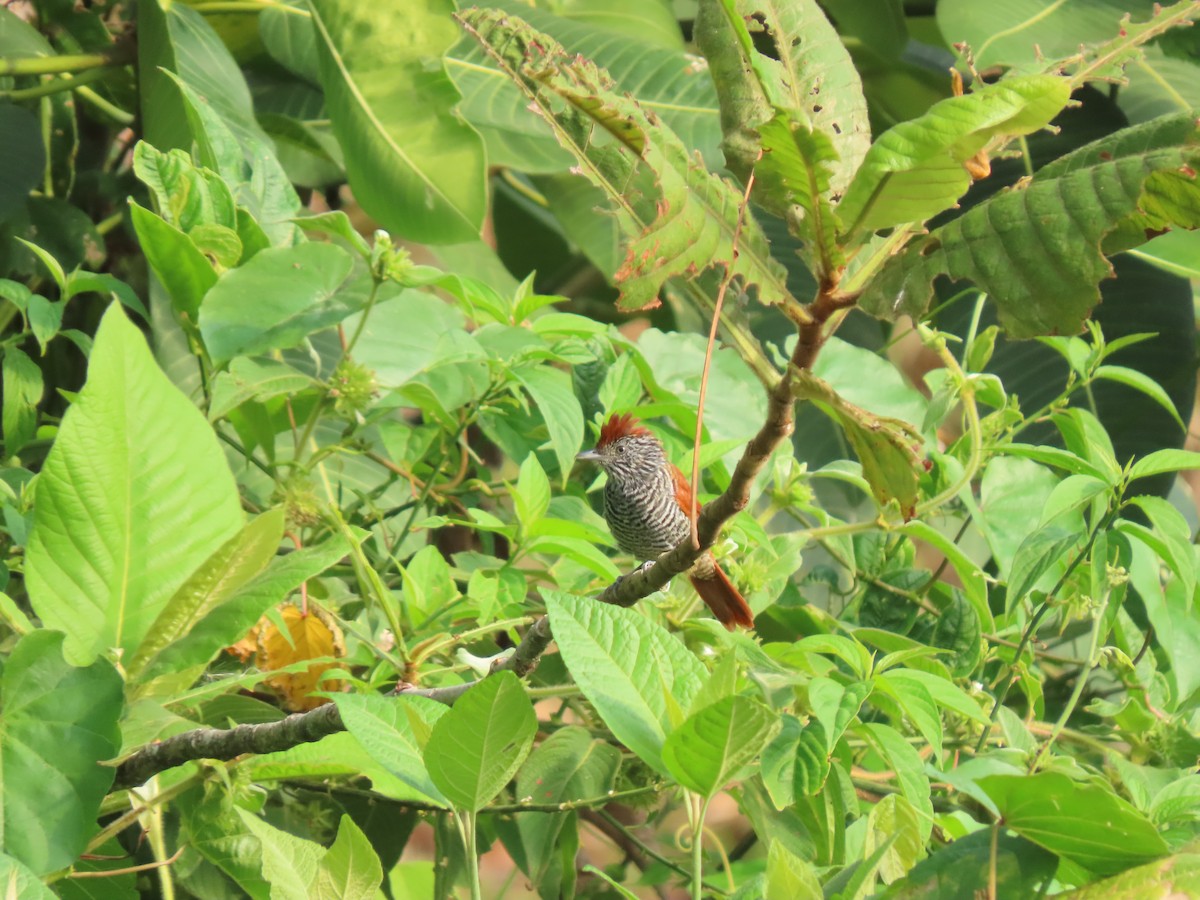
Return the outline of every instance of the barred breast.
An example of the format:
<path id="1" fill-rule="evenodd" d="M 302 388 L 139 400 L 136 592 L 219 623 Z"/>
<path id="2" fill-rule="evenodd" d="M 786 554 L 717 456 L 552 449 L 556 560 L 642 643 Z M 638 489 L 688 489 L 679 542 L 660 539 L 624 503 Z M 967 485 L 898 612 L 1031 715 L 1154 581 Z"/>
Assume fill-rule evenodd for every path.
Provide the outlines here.
<path id="1" fill-rule="evenodd" d="M 674 490 L 668 470 L 663 465 L 652 478 L 623 479 L 610 477 L 605 488 L 605 516 L 614 537 L 621 549 L 641 560 L 652 560 L 678 545 L 690 532 L 689 520 L 675 500 Z"/>

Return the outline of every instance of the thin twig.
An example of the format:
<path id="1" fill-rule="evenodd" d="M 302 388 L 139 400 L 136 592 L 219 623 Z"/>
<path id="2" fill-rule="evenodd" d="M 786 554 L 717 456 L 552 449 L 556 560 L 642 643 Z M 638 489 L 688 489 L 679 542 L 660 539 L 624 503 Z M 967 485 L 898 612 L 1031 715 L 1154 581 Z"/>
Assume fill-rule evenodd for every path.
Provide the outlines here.
<path id="1" fill-rule="evenodd" d="M 731 257 L 717 292 L 706 349 L 699 391 L 693 451 L 689 516 L 693 549 L 700 549 L 698 530 L 698 504 L 700 481 L 699 470 L 704 410 L 712 357 L 725 296 L 734 276 L 734 266 L 738 257 L 738 246 L 755 178 L 753 167 L 747 178 L 744 192 L 731 240 Z M 755 164 L 761 159 L 762 151 L 760 147 Z"/>
<path id="2" fill-rule="evenodd" d="M 178 850 L 170 857 L 164 860 L 117 869 L 93 871 L 72 871 L 67 875 L 71 878 L 106 878 L 152 870 L 171 865 L 177 861 L 187 846 L 180 846 Z"/>

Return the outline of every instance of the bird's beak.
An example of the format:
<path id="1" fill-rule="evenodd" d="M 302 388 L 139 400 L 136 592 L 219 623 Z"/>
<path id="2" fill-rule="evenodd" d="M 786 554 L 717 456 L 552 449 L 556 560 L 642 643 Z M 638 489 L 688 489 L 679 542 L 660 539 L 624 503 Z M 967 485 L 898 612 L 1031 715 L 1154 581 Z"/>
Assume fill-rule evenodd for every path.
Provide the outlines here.
<path id="1" fill-rule="evenodd" d="M 599 451 L 595 449 L 591 449 L 577 454 L 576 461 L 595 462 L 599 461 L 601 457 Z"/>

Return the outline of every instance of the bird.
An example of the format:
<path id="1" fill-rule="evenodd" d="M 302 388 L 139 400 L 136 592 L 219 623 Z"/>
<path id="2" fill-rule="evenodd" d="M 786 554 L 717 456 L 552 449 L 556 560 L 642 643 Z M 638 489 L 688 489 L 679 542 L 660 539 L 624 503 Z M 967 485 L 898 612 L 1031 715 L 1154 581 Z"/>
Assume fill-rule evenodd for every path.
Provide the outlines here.
<path id="1" fill-rule="evenodd" d="M 596 448 L 578 454 L 577 460 L 598 463 L 607 475 L 604 497 L 604 516 L 619 547 L 650 565 L 662 554 L 674 548 L 690 535 L 691 488 L 683 473 L 667 459 L 663 446 L 632 414 L 612 415 L 601 429 Z M 731 631 L 738 627 L 753 627 L 753 614 L 745 600 L 709 551 L 705 551 L 686 575 L 703 601 L 723 625 Z"/>

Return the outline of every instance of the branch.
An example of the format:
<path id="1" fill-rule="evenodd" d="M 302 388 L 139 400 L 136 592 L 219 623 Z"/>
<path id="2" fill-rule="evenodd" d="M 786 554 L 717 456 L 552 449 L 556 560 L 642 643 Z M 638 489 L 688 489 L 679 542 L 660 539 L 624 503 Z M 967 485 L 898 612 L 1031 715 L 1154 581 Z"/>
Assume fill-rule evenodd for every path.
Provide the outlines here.
<path id="1" fill-rule="evenodd" d="M 136 752 L 117 767 L 114 790 L 140 785 L 157 773 L 199 759 L 230 760 L 247 753 L 260 754 L 284 750 L 346 730 L 335 703 L 328 703 L 308 712 L 293 714 L 277 722 L 240 725 L 230 729 L 203 728 L 186 732 L 147 746 Z M 491 672 L 511 670 L 521 678 L 528 674 L 551 641 L 548 618 L 542 617 L 529 628 L 513 655 L 495 665 Z M 405 696 L 420 696 L 451 704 L 475 683 L 466 683 L 444 687 L 424 689 L 403 685 L 397 691 Z"/>

